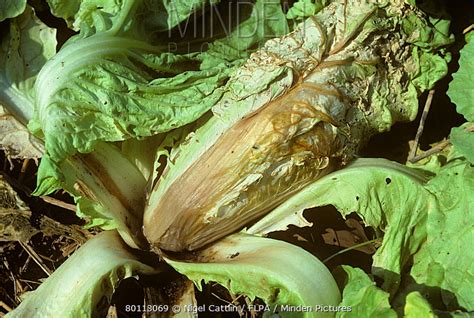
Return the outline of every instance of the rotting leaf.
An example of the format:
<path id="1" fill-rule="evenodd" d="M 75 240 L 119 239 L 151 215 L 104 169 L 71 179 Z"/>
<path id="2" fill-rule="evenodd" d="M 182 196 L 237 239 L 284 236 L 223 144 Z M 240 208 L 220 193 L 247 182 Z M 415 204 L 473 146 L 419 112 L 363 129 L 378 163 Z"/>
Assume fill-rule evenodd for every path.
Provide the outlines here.
<path id="1" fill-rule="evenodd" d="M 2 174 L 0 174 L 0 209 L 15 209 L 24 211 L 28 209 L 27 205 L 22 201 L 18 195 L 10 185 Z"/>
<path id="2" fill-rule="evenodd" d="M 90 234 L 77 225 L 64 225 L 44 215 L 41 216 L 37 222 L 33 226 L 32 217 L 32 213 L 29 208 L 22 200 L 0 173 L 0 241 L 19 241 L 25 243 L 29 241 L 33 236 L 41 232 L 45 236 L 64 236 L 78 244 L 84 243 Z"/>
<path id="3" fill-rule="evenodd" d="M 8 157 L 15 159 L 37 159 L 41 157 L 44 151 L 44 147 L 41 141 L 37 138 L 29 133 L 29 131 L 19 122 L 15 118 L 15 117 L 8 113 L 4 107 L 0 104 L 0 149 L 2 149 Z"/>
<path id="4" fill-rule="evenodd" d="M 285 36 L 267 41 L 227 82 L 226 91 L 212 110 L 215 116 L 199 129 L 185 146 L 178 148 L 180 157 L 166 168 L 150 194 L 144 213 L 144 233 L 153 248 L 174 251 L 195 250 L 239 229 L 261 217 L 312 182 L 350 162 L 372 134 L 389 130 L 395 122 L 413 120 L 416 116 L 418 105 L 417 95 L 432 85 L 447 72 L 446 57 L 439 56 L 437 50 L 440 44 L 427 42 L 430 34 L 435 32 L 419 14 L 415 8 L 411 8 L 403 1 L 383 3 L 356 0 L 340 1 L 333 2 Z M 392 32 L 403 24 L 397 11 L 405 11 L 413 28 L 425 26 L 423 34 Z M 451 39 L 446 36 L 442 44 L 450 43 Z"/>
<path id="5" fill-rule="evenodd" d="M 31 225 L 30 219 L 31 217 L 31 211 L 0 208 L 0 242 L 14 241 L 27 242 L 35 235 L 40 232 L 40 230 Z"/>

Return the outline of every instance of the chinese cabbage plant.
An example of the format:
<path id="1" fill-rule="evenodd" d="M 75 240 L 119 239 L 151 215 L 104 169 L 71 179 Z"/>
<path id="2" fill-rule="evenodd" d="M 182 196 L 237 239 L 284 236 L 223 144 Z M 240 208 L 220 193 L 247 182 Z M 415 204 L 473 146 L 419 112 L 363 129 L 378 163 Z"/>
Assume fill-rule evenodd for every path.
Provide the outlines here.
<path id="1" fill-rule="evenodd" d="M 418 96 L 447 73 L 449 34 L 449 20 L 427 14 L 410 1 L 367 1 L 363 0 L 297 1 L 286 16 L 279 0 L 256 0 L 248 14 L 226 36 L 194 41 L 206 43 L 206 48 L 170 51 L 166 36 L 177 31 L 191 18 L 212 10 L 220 1 L 118 0 L 47 0 L 51 12 L 78 33 L 67 40 L 58 51 L 55 32 L 36 17 L 33 7 L 5 0 L 0 18 L 10 31 L 3 35 L 0 56 L 0 106 L 16 118 L 20 127 L 27 125 L 42 154 L 35 194 L 44 195 L 63 188 L 73 196 L 78 208 L 78 215 L 104 231 L 85 244 L 8 316 L 15 317 L 94 317 L 104 313 L 120 280 L 137 274 L 147 275 L 171 271 L 167 264 L 202 288 L 202 282 L 216 282 L 234 293 L 264 300 L 272 314 L 283 317 L 381 316 L 455 315 L 474 310 L 472 255 L 461 250 L 474 239 L 471 219 L 473 182 L 471 123 L 453 129 L 451 150 L 438 156 L 439 162 L 410 167 L 380 159 L 355 159 L 362 146 L 375 134 L 389 130 L 395 122 L 414 120 L 418 110 Z M 307 208 L 333 204 L 344 217 L 355 210 L 366 224 L 383 234 L 382 244 L 374 256 L 371 275 L 346 265 L 338 270 L 344 278 L 342 296 L 333 276 L 321 261 L 297 246 L 264 237 L 269 233 L 292 225 L 310 226 L 301 213 Z M 461 55 L 461 67 L 448 92 L 468 121 L 472 121 L 472 99 L 463 87 L 469 79 L 471 41 Z M 299 313 L 281 310 L 283 305 L 333 308 Z M 1 143 L 3 148 L 23 148 L 22 144 Z M 443 308 L 432 307 L 435 298 L 442 299 Z M 350 306 L 351 312 L 338 312 L 338 306 Z M 456 248 L 445 242 L 455 238 Z M 458 230 L 461 223 L 466 224 L 464 232 Z M 383 282 L 376 286 L 375 276 Z"/>

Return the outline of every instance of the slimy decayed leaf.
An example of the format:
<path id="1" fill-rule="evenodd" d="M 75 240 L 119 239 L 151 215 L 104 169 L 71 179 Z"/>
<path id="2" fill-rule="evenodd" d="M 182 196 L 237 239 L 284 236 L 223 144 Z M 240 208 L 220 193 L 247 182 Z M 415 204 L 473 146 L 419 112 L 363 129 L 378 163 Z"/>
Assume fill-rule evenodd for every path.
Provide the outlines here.
<path id="1" fill-rule="evenodd" d="M 165 170 L 152 191 L 146 207 L 144 224 L 145 234 L 153 246 L 174 251 L 196 249 L 240 228 L 263 215 L 311 182 L 350 161 L 360 148 L 372 134 L 388 130 L 395 121 L 415 119 L 418 106 L 417 93 L 432 86 L 435 80 L 447 73 L 446 60 L 434 53 L 441 43 L 449 43 L 451 39 L 430 28 L 416 9 L 401 1 L 379 4 L 354 0 L 350 1 L 335 1 L 301 24 L 291 33 L 283 37 L 270 40 L 245 63 L 228 82 L 225 94 L 213 110 L 215 116 L 196 132 L 185 145 L 175 151 L 180 154 Z M 425 27 L 419 35 L 391 32 L 405 21 L 398 16 L 398 10 L 406 10 L 411 26 Z M 432 45 L 426 34 L 432 34 L 437 40 Z"/>

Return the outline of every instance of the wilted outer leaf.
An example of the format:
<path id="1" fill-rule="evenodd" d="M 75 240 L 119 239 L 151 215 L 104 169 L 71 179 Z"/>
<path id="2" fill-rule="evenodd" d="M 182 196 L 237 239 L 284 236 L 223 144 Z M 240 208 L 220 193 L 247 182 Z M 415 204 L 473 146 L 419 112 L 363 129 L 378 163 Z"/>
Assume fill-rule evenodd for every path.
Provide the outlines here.
<path id="1" fill-rule="evenodd" d="M 195 120 L 208 110 L 219 98 L 221 94 L 220 87 L 228 76 L 227 71 L 218 67 L 205 71 L 194 71 L 184 72 L 169 78 L 153 78 L 136 64 L 139 64 L 151 73 L 162 70 L 173 72 L 173 66 L 182 62 L 195 63 L 199 61 L 192 57 L 177 58 L 161 52 L 145 42 L 104 33 L 100 33 L 87 38 L 69 42 L 41 71 L 36 82 L 37 104 L 37 116 L 29 126 L 37 134 L 43 133 L 47 150 L 53 160 L 59 162 L 77 152 L 92 152 L 98 141 L 119 141 L 131 138 L 144 137 L 174 129 Z"/>
<path id="2" fill-rule="evenodd" d="M 9 313 L 6 317 L 65 317 L 99 317 L 107 312 L 108 306 L 113 292 L 121 280 L 132 276 L 138 273 L 149 274 L 156 272 L 153 268 L 140 262 L 128 249 L 115 231 L 106 231 L 97 235 L 82 246 L 43 283 L 34 291 L 28 294 L 25 300 L 13 311 Z"/>
<path id="3" fill-rule="evenodd" d="M 10 114 L 6 110 L 1 104 L 0 106 L 0 148 L 4 151 L 6 155 L 12 158 L 26 159 L 31 158 L 40 158 L 44 151 L 44 147 L 41 141 L 34 136 L 30 134 L 26 127 L 19 122 Z"/>
<path id="4" fill-rule="evenodd" d="M 26 243 L 35 235 L 41 232 L 43 236 L 57 236 L 67 237 L 67 240 L 72 241 L 77 244 L 83 244 L 91 234 L 78 225 L 65 225 L 50 218 L 44 215 L 41 216 L 40 220 L 33 225 L 32 223 L 33 215 L 29 208 L 28 210 L 8 208 L 0 208 L 0 241 L 18 241 Z"/>
<path id="5" fill-rule="evenodd" d="M 353 268 L 349 266 L 341 266 L 347 276 L 346 282 L 344 288 L 341 306 L 351 307 L 351 311 L 347 312 L 338 312 L 335 317 L 352 317 L 356 318 L 361 317 L 371 317 L 375 318 L 379 317 L 388 318 L 396 318 L 397 316 L 396 312 L 391 307 L 389 300 L 389 294 L 378 287 L 375 284 L 367 275 L 364 271 L 358 268 Z M 421 318 L 426 316 L 417 316 Z"/>
<path id="6" fill-rule="evenodd" d="M 337 305 L 340 300 L 340 294 L 337 286 L 329 270 L 316 258 L 301 248 L 282 241 L 243 234 L 234 234 L 195 254 L 194 258 L 188 262 L 175 260 L 165 257 L 166 261 L 178 271 L 192 280 L 201 288 L 202 281 L 207 282 L 217 282 L 235 294 L 243 294 L 249 296 L 252 300 L 256 297 L 261 298 L 267 304 L 272 306 L 288 304 L 310 306 L 314 308 L 315 305 Z M 280 312 L 281 317 L 331 317 L 334 313 L 312 311 L 307 313 L 297 312 Z"/>
<path id="7" fill-rule="evenodd" d="M 4 20 L 9 18 L 13 18 L 21 14 L 25 10 L 26 6 L 27 0 L 2 0 L 0 3 L 0 22 L 4 21 Z"/>
<path id="8" fill-rule="evenodd" d="M 360 0 L 344 1 L 333 2 L 290 34 L 267 42 L 264 47 L 253 55 L 228 83 L 226 92 L 221 100 L 213 109 L 215 116 L 170 157 L 169 165 L 151 193 L 145 210 L 144 228 L 148 241 L 156 247 L 174 251 L 196 249 L 240 228 L 266 213 L 306 185 L 348 161 L 371 134 L 388 130 L 395 121 L 415 119 L 418 106 L 417 92 L 428 88 L 447 71 L 445 60 L 430 53 L 430 44 L 412 34 L 392 32 L 401 21 L 397 9 L 406 12 L 416 26 L 425 28 L 422 34 L 435 33 L 422 18 L 402 1 L 377 6 Z M 451 39 L 444 37 L 445 44 Z M 433 47 L 441 45 L 438 40 Z"/>

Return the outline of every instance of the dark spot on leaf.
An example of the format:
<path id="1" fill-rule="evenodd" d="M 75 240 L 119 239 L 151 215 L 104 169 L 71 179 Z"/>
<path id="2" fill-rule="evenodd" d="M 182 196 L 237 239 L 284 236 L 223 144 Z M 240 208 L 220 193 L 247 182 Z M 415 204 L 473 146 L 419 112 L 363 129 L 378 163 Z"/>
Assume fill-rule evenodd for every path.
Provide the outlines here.
<path id="1" fill-rule="evenodd" d="M 236 253 L 231 255 L 230 258 L 231 259 L 232 259 L 240 255 L 240 253 L 238 252 Z"/>
<path id="2" fill-rule="evenodd" d="M 356 196 L 356 200 L 359 201 L 360 197 L 359 199 L 359 196 Z"/>
<path id="3" fill-rule="evenodd" d="M 273 292 L 273 294 L 271 298 L 271 301 L 275 301 L 278 297 L 278 294 L 279 296 L 281 290 L 279 289 L 281 288 L 276 288 Z"/>
<path id="4" fill-rule="evenodd" d="M 109 292 L 112 288 L 112 287 L 109 280 L 106 278 L 104 278 L 101 283 L 102 292 L 105 294 L 105 293 Z"/>
<path id="5" fill-rule="evenodd" d="M 391 179 L 390 178 L 386 178 L 385 181 L 387 185 L 391 183 Z"/>
<path id="6" fill-rule="evenodd" d="M 121 280 L 125 278 L 126 272 L 124 268 L 123 267 L 119 267 L 116 272 L 116 273 L 118 280 Z"/>

